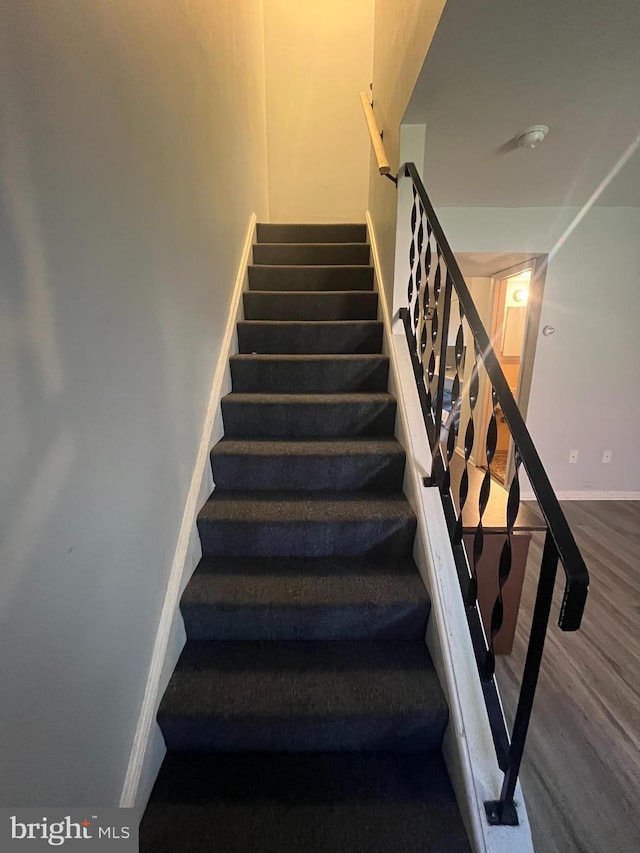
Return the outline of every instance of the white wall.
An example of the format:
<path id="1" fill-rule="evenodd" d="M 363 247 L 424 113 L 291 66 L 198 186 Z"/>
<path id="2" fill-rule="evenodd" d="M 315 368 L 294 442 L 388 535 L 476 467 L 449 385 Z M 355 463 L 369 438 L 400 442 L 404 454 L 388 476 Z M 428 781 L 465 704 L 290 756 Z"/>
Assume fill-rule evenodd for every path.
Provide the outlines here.
<path id="1" fill-rule="evenodd" d="M 0 231 L 0 561 L 0 805 L 118 805 L 174 549 L 196 455 L 231 292 L 252 210 L 267 217 L 262 4 L 257 0 L 187 0 L 84 2 L 78 0 L 8 0 L 0 5 L 0 95 L 3 186 Z"/>
<path id="2" fill-rule="evenodd" d="M 401 122 L 440 17 L 445 0 L 375 0 L 375 17 L 373 69 L 373 92 L 374 112 L 379 128 L 383 131 L 385 148 L 394 175 L 401 164 Z M 369 208 L 379 249 L 383 281 L 389 303 L 393 304 L 393 286 L 398 195 L 392 182 L 379 175 L 375 161 L 371 156 L 369 176 Z"/>
<path id="3" fill-rule="evenodd" d="M 540 328 L 552 324 L 556 334 L 538 339 L 527 422 L 554 487 L 562 493 L 640 492 L 640 457 L 637 446 L 640 400 L 636 391 L 640 359 L 637 325 L 640 311 L 640 208 L 595 208 L 588 212 L 570 233 L 565 233 L 578 214 L 578 208 L 441 208 L 437 212 L 454 252 L 525 252 L 531 255 L 551 253 L 545 287 Z M 611 465 L 601 464 L 603 450 L 614 449 Z M 569 449 L 579 449 L 578 463 L 568 465 Z"/>
<path id="4" fill-rule="evenodd" d="M 364 222 L 368 196 L 369 141 L 359 98 L 360 91 L 368 91 L 372 76 L 374 0 L 304 0 L 265 0 L 265 36 L 269 182 L 271 220 L 277 222 Z"/>

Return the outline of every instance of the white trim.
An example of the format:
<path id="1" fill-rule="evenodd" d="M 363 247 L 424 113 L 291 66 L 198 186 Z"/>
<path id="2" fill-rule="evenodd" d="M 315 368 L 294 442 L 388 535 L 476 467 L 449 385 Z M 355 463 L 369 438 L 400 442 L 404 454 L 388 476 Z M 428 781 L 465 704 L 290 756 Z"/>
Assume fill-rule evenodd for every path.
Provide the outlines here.
<path id="1" fill-rule="evenodd" d="M 389 331 L 391 327 L 391 319 L 387 297 L 382 284 L 382 278 L 378 247 L 369 211 L 366 211 L 366 217 L 371 253 L 374 269 L 374 287 L 378 292 L 381 317 L 383 324 L 386 347 L 386 353 L 390 358 L 390 368 L 394 375 L 395 385 L 399 385 L 398 378 L 400 373 L 414 376 L 410 355 L 406 345 L 397 353 L 390 345 Z M 410 425 L 414 435 L 416 447 L 420 447 L 423 451 L 419 457 L 414 457 L 414 464 L 418 467 L 421 476 L 430 476 L 432 460 L 427 444 L 420 441 L 424 428 L 419 398 L 417 394 L 407 397 L 400 395 L 397 400 L 397 410 L 404 424 Z M 404 328 L 398 320 L 400 328 L 404 336 Z"/>
<path id="2" fill-rule="evenodd" d="M 449 705 L 450 717 L 443 746 L 443 753 L 464 821 L 475 853 L 533 853 L 531 834 L 521 789 L 518 783 L 516 794 L 520 823 L 518 827 L 492 827 L 488 825 L 484 809 L 484 801 L 498 798 L 503 775 L 498 768 L 454 562 L 441 503 L 436 490 L 424 488 L 422 481 L 425 465 L 425 450 L 429 462 L 428 444 L 404 334 L 393 334 L 372 220 L 368 211 L 366 217 L 385 336 L 385 348 L 390 358 L 390 390 L 396 393 L 398 410 L 396 433 L 407 453 L 404 489 L 416 512 L 418 522 L 414 558 L 431 597 L 432 613 L 427 632 L 427 643 Z"/>
<path id="3" fill-rule="evenodd" d="M 176 545 L 167 588 L 160 617 L 148 676 L 121 796 L 120 807 L 139 807 L 139 787 L 145 764 L 153 758 L 147 755 L 160 697 L 160 687 L 168 649 L 182 589 L 182 584 L 199 506 L 202 483 L 206 473 L 214 425 L 218 412 L 238 317 L 242 308 L 241 296 L 246 284 L 248 267 L 255 233 L 256 217 L 254 212 L 250 219 L 231 300 L 227 322 L 213 379 L 199 446 Z"/>
<path id="4" fill-rule="evenodd" d="M 561 501 L 612 501 L 616 500 L 625 501 L 640 501 L 640 491 L 592 490 L 567 490 L 563 491 L 556 491 L 556 497 Z M 536 500 L 536 497 L 531 489 L 521 492 L 521 501 Z"/>

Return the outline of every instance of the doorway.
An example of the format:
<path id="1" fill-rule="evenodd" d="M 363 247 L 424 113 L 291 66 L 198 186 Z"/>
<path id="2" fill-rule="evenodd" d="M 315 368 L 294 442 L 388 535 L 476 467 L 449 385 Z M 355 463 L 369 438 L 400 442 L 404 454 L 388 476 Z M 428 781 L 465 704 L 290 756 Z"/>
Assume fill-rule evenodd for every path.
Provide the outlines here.
<path id="1" fill-rule="evenodd" d="M 518 397 L 522 353 L 524 341 L 526 316 L 531 282 L 532 269 L 528 268 L 497 280 L 495 288 L 491 327 L 490 332 L 498 360 L 507 380 L 510 390 L 517 401 Z M 511 440 L 510 432 L 498 403 L 496 408 L 497 430 L 497 444 L 491 468 L 493 477 L 502 485 L 506 484 Z"/>
<path id="2" fill-rule="evenodd" d="M 525 419 L 530 392 L 541 311 L 546 258 L 537 257 L 496 272 L 493 276 L 493 282 L 489 331 L 495 352 L 510 389 L 522 414 Z M 496 450 L 491 466 L 492 478 L 505 487 L 509 487 L 514 471 L 514 455 L 510 432 L 498 403 L 496 413 L 498 432 Z M 492 409 L 490 384 L 485 383 L 483 397 L 481 434 L 482 438 L 482 451 L 478 456 L 486 460 L 486 434 Z"/>
<path id="3" fill-rule="evenodd" d="M 480 317 L 488 333 L 498 360 L 525 421 L 532 381 L 534 362 L 538 336 L 547 263 L 546 255 L 533 256 L 522 253 L 459 253 L 458 259 Z M 486 469 L 486 436 L 492 410 L 491 389 L 485 371 L 481 369 L 479 377 L 478 403 L 476 407 L 475 436 L 470 461 L 477 468 Z M 499 408 L 496 414 L 498 433 L 497 453 L 493 458 L 491 466 L 492 479 L 508 489 L 514 472 L 513 449 L 509 430 Z M 463 394 L 461 420 L 465 424 L 470 414 L 467 399 Z M 468 358 L 463 382 L 469 380 L 472 360 Z M 463 454 L 462 435 L 456 452 Z"/>

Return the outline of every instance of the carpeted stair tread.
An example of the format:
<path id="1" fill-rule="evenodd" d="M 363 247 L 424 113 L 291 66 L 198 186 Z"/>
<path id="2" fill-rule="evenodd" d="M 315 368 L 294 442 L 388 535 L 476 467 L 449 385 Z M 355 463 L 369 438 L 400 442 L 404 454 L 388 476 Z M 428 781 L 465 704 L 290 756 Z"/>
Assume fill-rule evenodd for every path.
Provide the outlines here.
<path id="1" fill-rule="evenodd" d="M 381 352 L 382 342 L 382 322 L 374 320 L 347 321 L 343 320 L 323 321 L 247 320 L 238 323 L 237 329 L 240 353 L 309 354 L 331 353 L 364 354 Z"/>
<path id="2" fill-rule="evenodd" d="M 292 558 L 217 558 L 203 557 L 182 596 L 181 607 L 188 639 L 289 640 L 380 639 L 423 640 L 430 607 L 430 600 L 413 560 L 409 558 L 386 562 L 362 559 Z"/>
<path id="3" fill-rule="evenodd" d="M 373 267 L 364 265 L 324 265 L 262 264 L 249 266 L 248 271 L 249 290 L 254 291 L 369 291 L 373 289 Z"/>
<path id="4" fill-rule="evenodd" d="M 257 243 L 284 243 L 288 242 L 305 243 L 337 243 L 352 242 L 367 243 L 367 229 L 364 223 L 309 224 L 299 223 L 291 224 L 269 223 L 257 223 L 256 232 Z"/>
<path id="5" fill-rule="evenodd" d="M 252 492 L 216 490 L 200 511 L 197 522 L 204 555 L 321 557 L 330 556 L 372 556 L 401 557 L 410 555 L 416 526 L 415 516 L 403 493 L 349 492 L 302 492 L 298 491 L 282 492 L 258 491 Z"/>
<path id="6" fill-rule="evenodd" d="M 246 753 L 242 755 L 181 753 L 168 754 L 163 765 L 141 826 L 141 853 L 210 853 L 213 849 L 229 853 L 301 853 L 471 853 L 442 756 L 431 753 L 368 753 Z"/>
<path id="7" fill-rule="evenodd" d="M 403 492 L 347 492 L 321 491 L 302 494 L 294 491 L 267 491 L 256 494 L 243 491 L 215 490 L 199 513 L 199 521 L 214 521 L 219 522 L 231 520 L 276 523 L 301 522 L 307 524 L 317 522 L 363 521 L 374 519 L 384 519 L 413 520 L 415 516 Z"/>
<path id="8" fill-rule="evenodd" d="M 392 454 L 404 457 L 405 451 L 394 437 L 382 438 L 374 438 L 294 439 L 236 439 L 223 437 L 212 450 L 212 456 L 231 454 L 246 454 L 256 456 L 314 456 L 318 455 L 325 456 L 361 455 L 366 456 L 374 454 Z"/>
<path id="9" fill-rule="evenodd" d="M 243 302 L 245 319 L 253 320 L 377 320 L 378 304 L 378 295 L 375 291 L 352 290 L 334 291 L 248 291 L 243 294 Z"/>
<path id="10" fill-rule="evenodd" d="M 221 402 L 225 434 L 230 437 L 250 436 L 279 437 L 325 437 L 334 436 L 346 437 L 359 435 L 374 436 L 392 436 L 394 431 L 396 408 L 396 402 L 393 396 L 387 393 L 313 394 L 244 394 L 232 392 L 224 397 Z"/>
<path id="11" fill-rule="evenodd" d="M 298 606 L 321 604 L 380 604 L 403 602 L 416 602 L 427 608 L 429 603 L 428 595 L 412 558 L 405 558 L 395 561 L 379 561 L 363 559 L 315 558 L 219 558 L 203 557 L 184 591 L 182 604 L 208 603 L 213 602 L 287 604 Z"/>
<path id="12" fill-rule="evenodd" d="M 376 489 L 389 488 L 399 491 L 402 485 L 405 461 L 405 451 L 394 438 L 377 438 L 356 437 L 352 438 L 314 439 L 242 439 L 224 438 L 210 451 L 214 480 L 217 489 L 272 489 L 275 482 L 283 489 L 319 490 L 324 489 Z"/>
<path id="13" fill-rule="evenodd" d="M 266 392 L 271 393 L 296 393 L 303 387 L 306 394 L 323 393 L 343 393 L 367 391 L 386 391 L 388 382 L 389 358 L 379 354 L 362 355 L 342 354 L 305 355 L 237 354 L 230 357 L 230 366 L 233 390 L 242 393 Z"/>
<path id="14" fill-rule="evenodd" d="M 439 749 L 448 717 L 447 706 L 431 661 L 422 641 L 383 642 L 350 640 L 318 642 L 188 641 L 161 702 L 158 719 L 169 749 L 311 751 L 398 749 L 426 750 Z"/>
<path id="15" fill-rule="evenodd" d="M 283 265 L 370 265 L 370 248 L 368 244 L 349 242 L 345 243 L 258 243 L 253 246 L 253 264 Z"/>

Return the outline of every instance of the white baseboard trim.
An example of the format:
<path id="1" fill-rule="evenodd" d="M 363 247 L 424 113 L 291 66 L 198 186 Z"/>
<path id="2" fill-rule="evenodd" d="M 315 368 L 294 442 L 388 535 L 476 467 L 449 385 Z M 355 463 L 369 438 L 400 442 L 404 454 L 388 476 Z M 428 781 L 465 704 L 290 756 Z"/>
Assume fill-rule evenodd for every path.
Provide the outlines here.
<path id="1" fill-rule="evenodd" d="M 450 718 L 443 745 L 443 753 L 474 853 L 534 853 L 522 791 L 518 783 L 516 794 L 520 823 L 518 827 L 490 827 L 486 819 L 484 801 L 498 798 L 503 776 L 498 767 L 464 608 L 441 502 L 437 490 L 423 487 L 422 478 L 430 468 L 430 452 L 403 328 L 393 329 L 382 278 L 377 243 L 371 218 L 368 211 L 366 216 L 384 331 L 385 351 L 390 357 L 390 390 L 397 398 L 396 436 L 405 449 L 407 458 L 403 488 L 416 513 L 418 521 L 414 558 L 431 598 L 432 610 L 426 640 L 450 708 Z"/>
<path id="2" fill-rule="evenodd" d="M 229 367 L 229 358 L 236 343 L 235 329 L 242 312 L 241 295 L 247 284 L 247 274 L 255 232 L 256 218 L 255 212 L 250 219 L 230 304 L 228 317 L 213 379 L 200 441 L 174 554 L 167 588 L 159 621 L 151 662 L 120 800 L 120 807 L 137 808 L 141 816 L 159 766 L 156 751 L 149 748 L 154 732 L 154 721 L 161 696 L 162 676 L 172 636 L 176 634 L 175 622 L 190 552 L 193 548 L 193 534 L 201 500 L 203 481 L 207 476 L 209 453 L 214 439 L 214 425 L 217 421 Z M 145 779 L 148 790 L 141 791 L 141 779 Z M 148 767 L 153 763 L 158 767 Z"/>
<path id="3" fill-rule="evenodd" d="M 640 501 L 640 491 L 608 490 L 562 490 L 556 492 L 556 497 L 561 501 Z M 535 496 L 532 490 L 521 491 L 521 500 L 536 500 Z"/>

